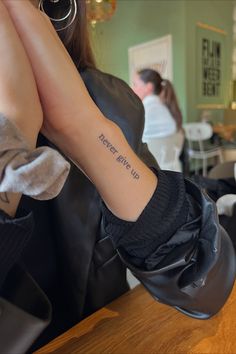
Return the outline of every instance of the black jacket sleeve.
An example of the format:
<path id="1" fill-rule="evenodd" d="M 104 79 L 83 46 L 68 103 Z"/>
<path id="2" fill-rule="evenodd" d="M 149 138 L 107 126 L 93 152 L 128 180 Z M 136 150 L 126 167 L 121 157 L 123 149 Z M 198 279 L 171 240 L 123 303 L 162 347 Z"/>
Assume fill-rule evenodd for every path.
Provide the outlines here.
<path id="1" fill-rule="evenodd" d="M 26 270 L 20 264 L 21 254 L 28 243 L 33 232 L 34 222 L 32 212 L 28 213 L 20 209 L 15 218 L 12 218 L 2 211 L 0 211 L 0 348 L 2 353 L 23 353 L 30 347 L 33 342 L 47 326 L 51 319 L 51 305 L 47 298 Z"/>
<path id="2" fill-rule="evenodd" d="M 0 237 L 0 270 L 1 268 L 0 277 L 0 290 L 5 280 L 6 276 L 14 264 L 18 262 L 23 251 L 28 242 L 33 231 L 34 222 L 33 220 L 33 216 L 31 212 L 28 213 L 23 210 L 18 210 L 18 215 L 14 218 L 12 218 L 5 213 L 4 211 L 0 210 L 0 228 L 1 232 Z"/>
<path id="3" fill-rule="evenodd" d="M 190 180 L 181 178 L 181 174 L 166 171 L 157 173 L 159 177 L 159 184 L 152 198 L 137 221 L 133 223 L 122 221 L 117 218 L 104 206 L 104 229 L 111 238 L 123 261 L 156 299 L 161 302 L 172 306 L 190 316 L 202 319 L 208 318 L 217 313 L 226 301 L 233 287 L 236 272 L 235 255 L 232 243 L 227 234 L 219 224 L 216 208 L 214 202 Z M 163 189 L 163 184 L 170 187 L 165 189 L 166 193 L 166 198 L 159 193 L 158 188 Z M 176 191 L 175 196 L 173 192 L 174 186 Z M 182 182 L 186 188 L 181 187 Z M 175 204 L 175 212 L 172 211 Z"/>

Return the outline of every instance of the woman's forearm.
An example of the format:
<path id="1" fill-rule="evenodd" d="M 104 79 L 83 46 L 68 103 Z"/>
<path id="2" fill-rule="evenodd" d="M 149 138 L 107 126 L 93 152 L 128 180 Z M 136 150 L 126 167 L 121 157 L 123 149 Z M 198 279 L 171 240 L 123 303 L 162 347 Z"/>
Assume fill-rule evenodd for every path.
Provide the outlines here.
<path id="1" fill-rule="evenodd" d="M 10 193 L 4 192 L 6 193 L 0 193 L 0 210 L 2 210 L 6 213 L 12 217 L 14 217 L 16 213 L 16 211 L 18 207 L 19 202 L 21 198 L 21 194 L 14 193 Z"/>
<path id="2" fill-rule="evenodd" d="M 128 144 L 122 132 L 118 126 L 100 114 L 92 116 L 85 120 L 78 115 L 74 129 L 68 136 L 64 136 L 63 149 L 72 159 L 89 177 L 96 186 L 101 196 L 108 207 L 119 218 L 131 221 L 135 221 L 141 213 L 153 194 L 157 184 L 157 179 L 150 169 L 137 157 Z"/>

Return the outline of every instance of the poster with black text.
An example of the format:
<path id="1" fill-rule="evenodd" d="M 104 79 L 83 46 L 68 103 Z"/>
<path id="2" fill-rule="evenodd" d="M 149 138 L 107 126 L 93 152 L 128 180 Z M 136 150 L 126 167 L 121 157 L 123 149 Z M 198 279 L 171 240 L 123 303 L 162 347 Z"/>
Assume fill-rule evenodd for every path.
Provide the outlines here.
<path id="1" fill-rule="evenodd" d="M 225 65 L 226 61 L 225 56 L 225 34 L 222 32 L 198 26 L 197 29 L 197 58 L 196 75 L 198 84 L 197 87 L 197 108 L 225 108 L 225 96 L 226 84 L 224 72 L 225 72 Z"/>

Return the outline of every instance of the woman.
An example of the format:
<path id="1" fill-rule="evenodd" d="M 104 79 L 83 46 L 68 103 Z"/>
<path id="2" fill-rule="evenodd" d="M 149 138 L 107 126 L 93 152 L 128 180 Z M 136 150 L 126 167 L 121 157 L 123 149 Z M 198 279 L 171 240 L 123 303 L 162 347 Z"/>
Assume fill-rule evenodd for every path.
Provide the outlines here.
<path id="1" fill-rule="evenodd" d="M 134 76 L 133 85 L 133 90 L 143 102 L 145 110 L 145 124 L 143 136 L 143 141 L 147 143 L 150 138 L 161 137 L 165 137 L 173 134 L 182 127 L 182 116 L 173 87 L 169 80 L 163 79 L 157 71 L 150 69 L 142 69 Z"/>
<path id="2" fill-rule="evenodd" d="M 125 271 L 127 265 L 157 299 L 197 318 L 209 318 L 223 306 L 233 286 L 235 271 L 233 248 L 226 234 L 220 229 L 212 202 L 192 183 L 184 180 L 181 174 L 158 171 L 149 157 L 151 170 L 137 157 L 133 150 L 140 151 L 142 129 L 133 122 L 137 116 L 142 114 L 142 107 L 136 97 L 122 81 L 93 69 L 88 69 L 90 61 L 83 61 L 83 47 L 88 56 L 88 46 L 80 47 L 79 55 L 72 35 L 61 34 L 71 55 L 66 50 L 46 16 L 41 13 L 27 0 L 18 1 L 4 0 L 0 5 L 0 52 L 0 83 L 0 111 L 3 117 L 0 131 L 8 128 L 5 150 L 2 143 L 1 149 L 7 157 L 14 149 L 14 156 L 2 163 L 2 177 L 8 176 L 12 182 L 19 171 L 11 168 L 24 153 L 25 163 L 19 165 L 27 169 L 18 185 L 9 183 L 8 188 L 2 189 L 0 234 L 1 290 L 0 306 L 5 307 L 4 316 L 0 318 L 0 348 L 2 352 L 25 352 L 38 336 L 34 348 L 43 344 L 127 290 Z M 45 168 L 44 160 L 48 161 L 48 150 L 36 166 L 32 164 L 42 156 L 42 150 L 35 149 L 39 129 L 71 162 L 71 170 L 64 187 L 58 197 L 50 201 L 39 202 L 33 198 L 47 199 L 48 191 L 57 194 L 59 189 L 51 191 L 51 186 L 58 183 L 58 166 L 51 161 L 43 179 L 40 179 L 40 168 Z M 78 17 L 71 25 L 75 28 L 83 23 L 85 14 L 85 1 L 77 1 Z M 51 325 L 40 335 L 50 318 L 50 303 L 53 308 Z M 20 323 L 14 331 L 9 331 L 10 317 L 12 313 L 12 323 Z M 40 137 L 40 145 L 51 145 L 45 137 Z M 118 125 L 123 129 L 133 149 L 129 145 Z M 23 196 L 18 207 L 21 191 L 32 198 Z M 26 211 L 33 210 L 35 225 L 33 229 L 32 213 Z M 81 72 L 81 77 L 71 59 L 76 63 Z M 54 6 L 45 2 L 40 9 L 46 10 L 46 4 Z M 54 180 L 48 185 L 50 173 Z M 58 16 L 56 8 L 51 16 Z M 24 270 L 18 265 L 23 261 Z M 79 170 L 83 170 L 90 182 Z"/>

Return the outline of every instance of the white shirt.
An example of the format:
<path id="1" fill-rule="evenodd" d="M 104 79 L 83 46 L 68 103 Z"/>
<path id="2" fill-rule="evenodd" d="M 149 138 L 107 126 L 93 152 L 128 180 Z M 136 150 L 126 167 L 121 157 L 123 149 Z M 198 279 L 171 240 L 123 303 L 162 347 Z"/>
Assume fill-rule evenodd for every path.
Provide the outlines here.
<path id="1" fill-rule="evenodd" d="M 143 98 L 143 103 L 145 111 L 145 122 L 143 136 L 143 142 L 147 142 L 149 138 L 161 137 L 165 137 L 175 133 L 177 130 L 176 122 L 166 106 L 160 100 L 159 96 L 155 95 L 150 95 Z"/>

